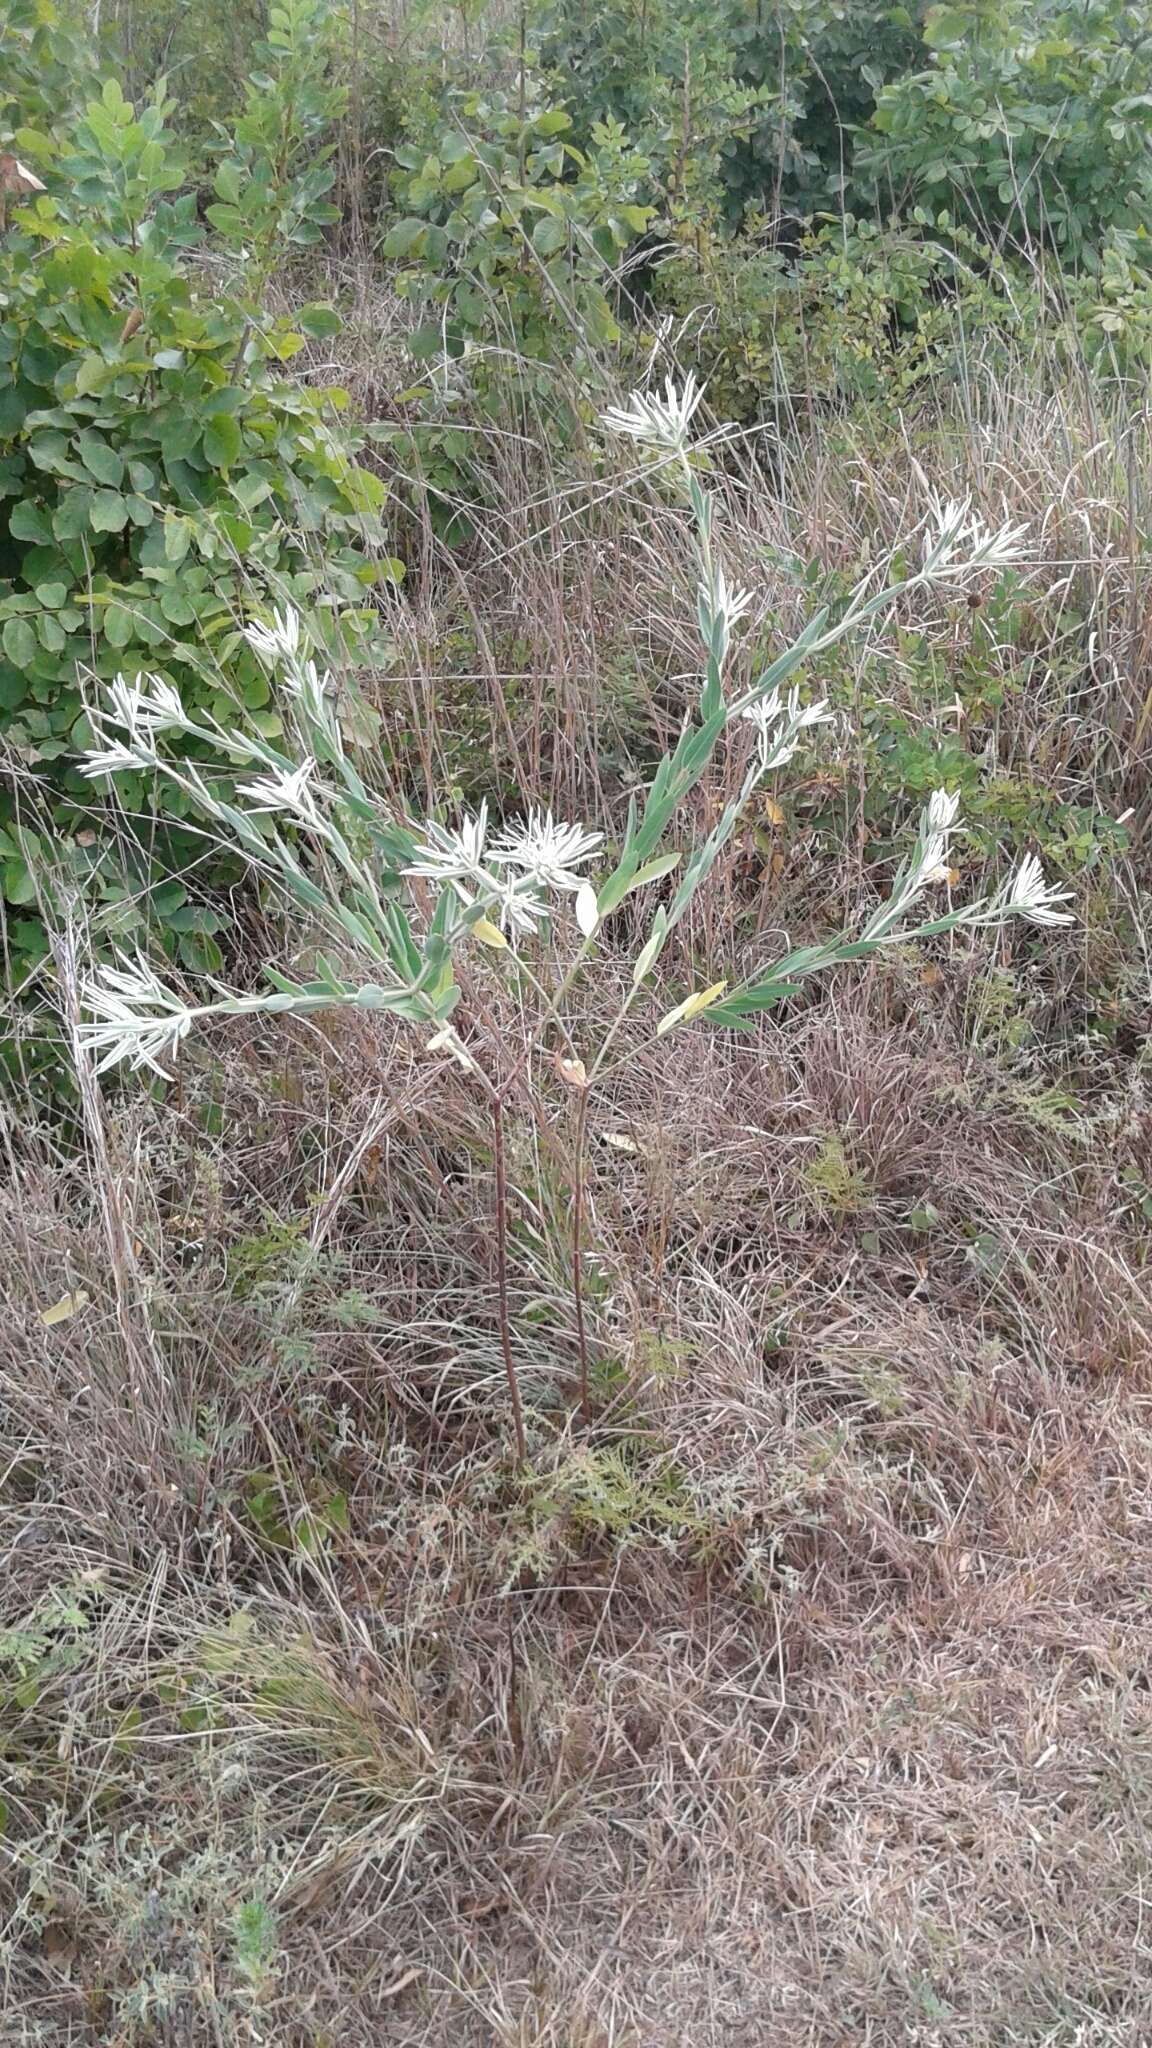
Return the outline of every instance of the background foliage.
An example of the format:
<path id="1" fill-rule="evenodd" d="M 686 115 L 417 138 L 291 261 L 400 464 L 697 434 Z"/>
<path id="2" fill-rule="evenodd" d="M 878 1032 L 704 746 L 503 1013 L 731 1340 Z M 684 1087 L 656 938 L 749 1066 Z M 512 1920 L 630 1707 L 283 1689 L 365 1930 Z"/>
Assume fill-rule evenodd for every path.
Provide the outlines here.
<path id="1" fill-rule="evenodd" d="M 386 562 L 377 545 L 382 483 L 355 462 L 341 392 L 290 380 L 284 368 L 311 338 L 331 336 L 340 320 L 326 303 L 299 304 L 288 318 L 267 315 L 260 292 L 282 250 L 314 241 L 326 219 L 309 94 L 318 28 L 314 6 L 275 12 L 262 87 L 248 86 L 247 110 L 214 172 L 220 202 L 207 210 L 224 248 L 207 259 L 203 226 L 170 125 L 162 84 L 136 109 L 110 77 L 70 123 L 46 117 L 45 52 L 57 67 L 55 91 L 85 99 L 91 53 L 65 22 L 44 5 L 22 21 L 5 114 L 14 145 L 47 189 L 14 206 L 0 252 L 0 495 L 0 714 L 10 759 L 22 773 L 2 800 L 3 873 L 10 966 L 34 965 L 45 945 L 37 915 L 36 837 L 26 840 L 19 825 L 37 797 L 77 878 L 105 902 L 120 901 L 122 931 L 159 907 L 174 949 L 189 963 L 213 965 L 224 909 L 171 886 L 142 901 L 148 861 L 196 867 L 196 892 L 224 880 L 191 841 L 170 838 L 171 817 L 149 818 L 152 792 L 132 792 L 149 859 L 138 863 L 123 843 L 85 829 L 88 794 L 72 763 L 83 728 L 81 678 L 147 668 L 168 677 L 191 702 L 236 702 L 276 729 L 265 678 L 237 630 L 243 614 L 267 592 L 340 607 L 344 637 L 366 623 L 364 593 Z"/>
<path id="2" fill-rule="evenodd" d="M 708 381 L 715 413 L 781 435 L 861 406 L 893 420 L 932 391 L 965 381 L 976 333 L 984 372 L 1038 352 L 1044 376 L 1086 359 L 1112 379 L 1141 376 L 1152 348 L 1152 290 L 1145 223 L 1152 205 L 1152 36 L 1142 8 L 1005 0 L 925 7 L 752 0 L 525 0 L 517 7 L 370 13 L 355 0 L 209 1 L 119 0 L 98 17 L 54 0 L 1 0 L 0 141 L 45 188 L 9 196 L 0 255 L 0 711 L 11 769 L 0 812 L 8 958 L 19 979 L 42 955 L 35 834 L 48 828 L 80 885 L 130 925 L 146 914 L 147 871 L 123 833 L 92 832 L 70 757 L 83 735 L 81 677 L 151 666 L 218 712 L 235 699 L 274 732 L 278 711 L 237 627 L 271 593 L 327 606 L 335 643 L 363 652 L 376 627 L 373 587 L 398 575 L 423 521 L 440 542 L 467 549 L 502 491 L 475 429 L 542 423 L 555 451 L 581 445 L 592 400 L 644 374 L 672 337 Z M 314 366 L 339 330 L 340 266 L 353 254 L 394 292 L 401 310 L 365 468 L 345 393 Z M 194 877 L 153 897 L 171 950 L 202 966 L 217 958 L 227 879 L 141 788 L 141 834 Z M 394 538 L 384 536 L 382 467 L 396 484 Z"/>

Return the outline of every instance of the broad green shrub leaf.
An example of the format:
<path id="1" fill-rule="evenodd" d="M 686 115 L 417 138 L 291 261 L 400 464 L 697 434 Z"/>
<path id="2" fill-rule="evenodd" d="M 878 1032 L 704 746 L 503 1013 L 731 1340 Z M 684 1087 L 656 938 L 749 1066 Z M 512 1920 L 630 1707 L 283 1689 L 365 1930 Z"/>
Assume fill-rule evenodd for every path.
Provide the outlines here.
<path id="1" fill-rule="evenodd" d="M 315 339 L 329 338 L 340 332 L 343 324 L 339 315 L 333 307 L 319 303 L 312 303 L 296 310 L 294 317 L 295 323 L 307 337 Z"/>
<path id="2" fill-rule="evenodd" d="M 37 637 L 29 620 L 23 617 L 14 617 L 5 621 L 2 634 L 3 647 L 8 658 L 17 668 L 25 669 L 30 666 L 37 653 Z"/>
<path id="3" fill-rule="evenodd" d="M 84 466 L 99 483 L 117 490 L 123 481 L 125 468 L 123 458 L 98 434 L 91 429 L 80 432 L 76 440 L 76 447 Z"/>
<path id="4" fill-rule="evenodd" d="M 128 507 L 126 499 L 119 492 L 109 489 L 102 489 L 93 494 L 89 514 L 89 523 L 94 533 L 120 533 L 128 522 Z"/>
<path id="5" fill-rule="evenodd" d="M 242 443 L 241 430 L 235 419 L 228 415 L 221 415 L 210 420 L 204 431 L 203 446 L 205 457 L 212 466 L 219 469 L 228 469 L 236 463 L 241 453 Z"/>

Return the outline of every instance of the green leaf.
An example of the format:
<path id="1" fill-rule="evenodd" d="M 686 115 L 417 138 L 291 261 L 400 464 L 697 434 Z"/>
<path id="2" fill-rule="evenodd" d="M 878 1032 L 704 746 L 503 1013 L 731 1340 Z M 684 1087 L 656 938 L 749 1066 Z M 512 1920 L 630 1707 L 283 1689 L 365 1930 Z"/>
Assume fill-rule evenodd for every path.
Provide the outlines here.
<path id="1" fill-rule="evenodd" d="M 15 617 L 5 620 L 2 636 L 3 647 L 8 658 L 18 669 L 27 669 L 35 659 L 38 649 L 37 637 L 29 620 L 24 617 Z"/>
<path id="2" fill-rule="evenodd" d="M 116 366 L 108 364 L 100 354 L 93 353 L 85 356 L 80 363 L 75 376 L 75 389 L 78 396 L 92 395 L 101 389 L 117 372 Z"/>
<path id="3" fill-rule="evenodd" d="M 99 483 L 118 489 L 123 480 L 125 464 L 122 458 L 95 430 L 87 429 L 79 435 L 76 445 L 84 466 Z"/>
<path id="4" fill-rule="evenodd" d="M 106 489 L 95 492 L 91 503 L 90 524 L 96 532 L 121 532 L 128 521 L 129 511 L 126 499 L 116 491 Z"/>
<path id="5" fill-rule="evenodd" d="M 9 515 L 9 530 L 13 538 L 35 544 L 45 544 L 51 541 L 52 529 L 44 510 L 34 500 L 26 498 L 16 502 Z"/>
<path id="6" fill-rule="evenodd" d="M 179 516 L 169 514 L 164 521 L 164 554 L 167 561 L 174 565 L 181 563 L 187 555 L 192 537 L 191 523 L 186 519 Z"/>
<path id="7" fill-rule="evenodd" d="M 962 8 L 942 5 L 930 7 L 925 14 L 922 32 L 924 40 L 931 49 L 941 49 L 960 44 L 971 34 L 973 25 L 970 14 Z"/>
<path id="8" fill-rule="evenodd" d="M 204 431 L 203 440 L 204 455 L 213 468 L 228 469 L 237 461 L 242 449 L 242 437 L 240 428 L 235 419 L 225 413 L 210 420 Z"/>
<path id="9" fill-rule="evenodd" d="M 682 857 L 680 851 L 674 851 L 650 861 L 639 869 L 628 884 L 628 893 L 670 874 L 679 864 Z"/>
<path id="10" fill-rule="evenodd" d="M 133 621 L 129 612 L 118 604 L 110 604 L 105 610 L 103 620 L 103 632 L 110 645 L 118 649 L 126 647 L 133 637 Z"/>
<path id="11" fill-rule="evenodd" d="M 312 339 L 330 338 L 341 331 L 343 323 L 339 315 L 332 306 L 317 302 L 303 306 L 295 314 L 296 325 Z"/>
<path id="12" fill-rule="evenodd" d="M 37 900 L 36 884 L 32 873 L 22 861 L 7 861 L 3 869 L 3 895 L 13 905 L 29 905 Z"/>
<path id="13" fill-rule="evenodd" d="M 551 218 L 546 214 L 536 222 L 532 232 L 532 243 L 535 250 L 540 256 L 547 258 L 556 254 L 567 246 L 568 232 L 566 224 L 563 220 Z"/>
<path id="14" fill-rule="evenodd" d="M 218 166 L 214 181 L 215 189 L 221 199 L 232 206 L 239 206 L 241 199 L 241 166 L 235 160 L 225 160 Z"/>
<path id="15" fill-rule="evenodd" d="M 87 536 L 92 524 L 93 493 L 84 488 L 73 488 L 64 493 L 52 519 L 52 533 L 58 541 L 75 540 Z"/>
<path id="16" fill-rule="evenodd" d="M 165 421 L 160 428 L 160 444 L 164 462 L 169 463 L 186 458 L 196 448 L 201 432 L 201 423 L 194 413 L 190 413 Z"/>
<path id="17" fill-rule="evenodd" d="M 388 259 L 401 259 L 415 252 L 417 245 L 422 244 L 428 225 L 420 219 L 409 217 L 395 224 L 385 238 L 382 247 L 382 254 Z"/>

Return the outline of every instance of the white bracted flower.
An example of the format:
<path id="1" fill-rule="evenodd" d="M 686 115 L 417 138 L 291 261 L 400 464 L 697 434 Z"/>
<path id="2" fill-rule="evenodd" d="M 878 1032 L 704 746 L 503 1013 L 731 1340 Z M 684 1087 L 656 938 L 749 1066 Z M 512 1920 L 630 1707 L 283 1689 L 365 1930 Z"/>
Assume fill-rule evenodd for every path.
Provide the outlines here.
<path id="1" fill-rule="evenodd" d="M 924 544 L 923 573 L 928 579 L 962 576 L 980 569 L 1005 567 L 1024 558 L 1027 553 L 1028 526 L 1004 521 L 998 528 L 990 528 L 980 514 L 973 512 L 970 496 L 962 500 L 933 501 Z"/>
<path id="2" fill-rule="evenodd" d="M 99 1074 L 126 1060 L 134 1070 L 146 1066 L 162 1074 L 161 1057 L 171 1054 L 190 1031 L 196 1014 L 160 980 L 142 955 L 134 961 L 118 953 L 119 966 L 105 965 L 95 970 L 81 988 L 81 1008 L 90 1013 L 78 1026 L 81 1046 L 99 1055 L 96 1070 Z"/>
<path id="3" fill-rule="evenodd" d="M 951 835 L 957 829 L 960 801 L 959 793 L 939 789 L 932 792 L 921 814 L 917 847 L 906 881 L 899 895 L 906 904 L 930 884 L 948 882 L 951 878 L 949 847 Z"/>
<path id="4" fill-rule="evenodd" d="M 798 689 L 793 688 L 785 701 L 776 687 L 768 695 L 753 702 L 740 715 L 742 719 L 754 725 L 758 734 L 762 768 L 764 772 L 787 764 L 796 752 L 800 735 L 805 729 L 832 721 L 834 715 L 825 699 L 802 708 Z"/>
<path id="5" fill-rule="evenodd" d="M 626 407 L 611 407 L 601 416 L 603 425 L 613 432 L 633 438 L 650 447 L 680 454 L 688 447 L 690 425 L 705 393 L 691 371 L 679 388 L 672 376 L 668 377 L 662 397 L 648 392 L 633 392 Z"/>
<path id="6" fill-rule="evenodd" d="M 483 864 L 487 830 L 487 804 L 484 800 L 474 817 L 465 816 L 456 832 L 430 819 L 425 826 L 426 837 L 416 848 L 416 857 L 403 871 L 408 875 L 443 882 L 469 882 L 491 887 L 494 880 Z"/>
<path id="7" fill-rule="evenodd" d="M 948 857 L 948 839 L 945 833 L 935 833 L 921 840 L 919 848 L 919 856 L 909 876 L 906 890 L 901 893 L 909 901 L 928 885 L 948 882 L 951 877 L 951 867 Z"/>
<path id="8" fill-rule="evenodd" d="M 1071 900 L 1073 892 L 1060 889 L 1046 881 L 1039 858 L 1031 854 L 1025 856 L 1004 890 L 1000 900 L 1006 913 L 1019 915 L 1039 926 L 1056 926 L 1073 922 L 1072 913 L 1054 907 Z"/>
<path id="9" fill-rule="evenodd" d="M 916 843 L 907 861 L 896 877 L 889 897 L 873 914 L 861 936 L 873 940 L 888 937 L 930 886 L 950 883 L 952 876 L 949 850 L 951 838 L 959 823 L 959 795 L 941 789 L 932 792 L 920 815 Z"/>
<path id="10" fill-rule="evenodd" d="M 711 581 L 702 580 L 699 589 L 698 609 L 701 633 L 706 649 L 713 651 L 721 662 L 726 658 L 733 628 L 751 608 L 755 601 L 753 592 L 732 588 L 721 564 L 712 570 Z"/>
<path id="11" fill-rule="evenodd" d="M 153 765 L 153 755 L 151 749 L 145 750 L 139 742 L 135 747 L 131 743 L 114 741 L 102 750 L 92 750 L 78 763 L 80 773 L 89 779 L 126 770 L 134 770 Z"/>
<path id="12" fill-rule="evenodd" d="M 93 749 L 81 764 L 81 771 L 89 778 L 123 769 L 149 767 L 156 765 L 155 737 L 167 730 L 189 730 L 192 722 L 175 687 L 157 674 L 139 675 L 130 683 L 121 673 L 108 686 L 104 703 L 91 706 L 88 715 L 94 733 L 104 744 L 103 749 Z M 110 739 L 109 727 L 122 727 L 124 738 Z"/>
<path id="13" fill-rule="evenodd" d="M 237 785 L 237 793 L 249 799 L 253 810 L 261 812 L 287 811 L 311 824 L 318 821 L 319 813 L 311 781 L 316 766 L 313 758 L 307 758 L 292 770 L 272 769 L 267 775 L 255 778 L 251 783 Z"/>
<path id="14" fill-rule="evenodd" d="M 956 828 L 960 803 L 960 795 L 940 789 L 932 792 L 924 813 L 924 822 L 928 832 L 945 833 Z"/>
<path id="15" fill-rule="evenodd" d="M 271 627 L 255 622 L 243 629 L 244 638 L 263 661 L 270 666 L 282 662 L 295 663 L 301 645 L 301 625 L 299 617 L 293 608 L 286 606 L 283 614 L 274 607 Z"/>
<path id="16" fill-rule="evenodd" d="M 486 899 L 486 908 L 490 910 L 498 927 L 517 937 L 532 937 L 536 935 L 539 924 L 549 916 L 549 905 L 537 895 L 529 879 L 525 878 L 515 881 L 510 881 L 504 886 L 495 885 Z"/>
<path id="17" fill-rule="evenodd" d="M 603 835 L 577 824 L 554 819 L 552 813 L 533 809 L 522 824 L 506 833 L 492 853 L 493 861 L 520 869 L 526 880 L 537 888 L 576 893 L 585 885 L 586 877 L 577 872 L 578 866 L 592 857 L 602 843 Z"/>

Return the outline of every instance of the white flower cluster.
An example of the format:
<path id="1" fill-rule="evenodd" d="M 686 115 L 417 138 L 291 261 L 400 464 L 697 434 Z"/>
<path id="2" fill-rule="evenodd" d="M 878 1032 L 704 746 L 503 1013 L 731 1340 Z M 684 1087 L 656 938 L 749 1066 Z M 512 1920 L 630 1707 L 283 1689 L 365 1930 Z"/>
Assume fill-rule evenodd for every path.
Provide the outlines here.
<path id="1" fill-rule="evenodd" d="M 951 839 L 959 827 L 959 794 L 938 790 L 933 792 L 921 815 L 916 843 L 910 856 L 896 876 L 890 896 L 872 916 L 861 935 L 864 940 L 879 941 L 892 936 L 928 888 L 952 881 Z M 1071 893 L 1046 882 L 1038 857 L 1027 854 L 1007 883 L 993 896 L 951 914 L 955 922 L 975 926 L 998 926 L 1016 915 L 1042 928 L 1071 923 L 1071 914 L 1059 907 L 1070 900 Z"/>
<path id="2" fill-rule="evenodd" d="M 704 389 L 690 372 L 681 386 L 669 375 L 662 396 L 648 392 L 633 392 L 626 406 L 609 408 L 602 416 L 602 424 L 611 431 L 632 438 L 653 449 L 680 455 L 684 453 L 689 445 L 692 420 L 703 399 Z"/>
<path id="3" fill-rule="evenodd" d="M 1016 871 L 994 902 L 1003 916 L 1019 915 L 1039 927 L 1065 925 L 1073 922 L 1072 913 L 1055 907 L 1071 900 L 1073 892 L 1059 889 L 1046 882 L 1039 859 L 1034 855 L 1027 855 L 1021 861 Z"/>
<path id="4" fill-rule="evenodd" d="M 315 661 L 306 655 L 299 616 L 290 606 L 282 613 L 274 607 L 270 627 L 255 622 L 244 629 L 244 637 L 266 666 L 278 672 L 279 681 L 290 695 L 299 699 L 310 723 L 322 729 L 334 743 L 339 744 L 339 727 L 333 711 L 331 673 L 319 671 Z"/>
<path id="5" fill-rule="evenodd" d="M 578 869 L 599 849 L 603 834 L 554 818 L 551 811 L 531 810 L 526 820 L 488 848 L 488 816 L 486 801 L 473 816 L 466 816 L 454 831 L 432 820 L 425 825 L 425 837 L 405 873 L 452 887 L 467 909 L 479 903 L 499 928 L 518 936 L 531 936 L 549 912 L 548 892 L 577 895 L 581 927 L 586 930 L 588 880 Z"/>
<path id="6" fill-rule="evenodd" d="M 923 572 L 929 581 L 967 575 L 978 570 L 1005 567 L 1024 559 L 1027 553 L 1028 526 L 1004 522 L 997 528 L 990 528 L 981 516 L 973 510 L 970 496 L 960 500 L 934 500 L 923 546 Z"/>
<path id="7" fill-rule="evenodd" d="M 726 659 L 734 627 L 751 609 L 755 601 L 753 592 L 730 587 L 723 566 L 715 565 L 708 580 L 702 580 L 699 587 L 698 612 L 701 636 L 706 648 L 722 665 Z"/>
<path id="8" fill-rule="evenodd" d="M 767 773 L 787 763 L 795 754 L 801 734 L 805 729 L 832 721 L 833 716 L 826 699 L 805 708 L 801 706 L 798 688 L 792 688 L 785 700 L 777 689 L 750 704 L 740 715 L 742 719 L 754 725 L 758 736 L 760 773 Z"/>
<path id="9" fill-rule="evenodd" d="M 240 730 L 225 730 L 209 717 L 195 717 L 187 710 L 174 686 L 158 674 L 138 674 L 131 682 L 121 673 L 108 686 L 103 701 L 88 706 L 88 719 L 98 744 L 87 753 L 80 770 L 90 779 L 127 770 L 156 769 L 161 765 L 156 741 L 163 732 L 182 732 L 224 749 L 235 758 L 268 766 L 268 776 L 240 791 L 253 799 L 253 809 L 290 811 L 309 824 L 318 822 L 311 786 L 314 759 L 291 771 L 275 764 L 268 749 Z M 331 676 L 318 670 L 315 662 L 304 654 L 300 618 L 290 607 L 282 613 L 274 609 L 271 627 L 256 623 L 244 628 L 244 636 L 262 661 L 276 670 L 281 687 L 301 704 L 307 726 L 318 729 L 330 746 L 340 749 L 339 730 L 331 702 Z"/>
<path id="10" fill-rule="evenodd" d="M 93 972 L 82 988 L 82 1008 L 90 1014 L 79 1024 L 80 1043 L 85 1050 L 98 1055 L 96 1073 L 104 1072 L 125 1060 L 134 1071 L 145 1066 L 163 1075 L 162 1057 L 172 1054 L 191 1029 L 197 1013 L 166 987 L 141 955 L 134 963 L 121 953 L 118 966 L 105 965 Z"/>
<path id="11" fill-rule="evenodd" d="M 86 755 L 81 771 L 90 778 L 123 770 L 153 767 L 157 760 L 156 739 L 163 731 L 191 729 L 191 722 L 176 689 L 158 674 L 138 675 L 131 684 L 121 673 L 109 684 L 105 704 L 89 707 L 88 720 L 100 745 Z M 118 728 L 121 734 L 113 737 L 107 728 Z"/>

